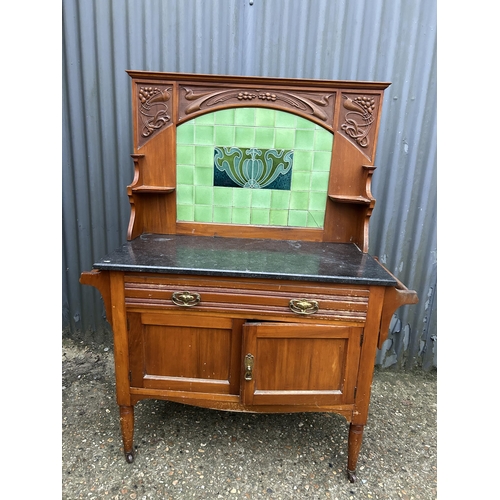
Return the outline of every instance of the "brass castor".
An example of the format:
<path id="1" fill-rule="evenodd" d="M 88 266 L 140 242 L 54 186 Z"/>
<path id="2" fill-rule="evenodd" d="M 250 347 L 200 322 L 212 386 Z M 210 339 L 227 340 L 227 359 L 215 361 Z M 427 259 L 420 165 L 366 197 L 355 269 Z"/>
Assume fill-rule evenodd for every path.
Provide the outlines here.
<path id="1" fill-rule="evenodd" d="M 125 458 L 127 462 L 128 463 L 132 463 L 134 461 L 134 457 L 133 452 L 126 452 L 125 454 Z"/>
<path id="2" fill-rule="evenodd" d="M 347 470 L 347 474 L 348 480 L 352 483 L 353 483 L 357 480 L 356 471 L 350 471 L 348 468 Z"/>

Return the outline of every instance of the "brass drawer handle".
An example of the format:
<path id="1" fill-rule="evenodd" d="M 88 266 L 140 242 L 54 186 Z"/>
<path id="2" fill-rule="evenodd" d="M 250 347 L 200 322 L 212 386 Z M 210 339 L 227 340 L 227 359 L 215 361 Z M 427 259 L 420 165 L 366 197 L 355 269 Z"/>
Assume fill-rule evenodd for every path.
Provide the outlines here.
<path id="1" fill-rule="evenodd" d="M 201 299 L 199 294 L 186 291 L 182 292 L 174 292 L 172 295 L 172 299 L 173 303 L 179 306 L 187 307 L 191 307 L 197 305 Z"/>
<path id="2" fill-rule="evenodd" d="M 314 300 L 298 299 L 291 299 L 289 305 L 291 311 L 295 313 L 304 315 L 313 314 L 317 312 L 319 308 L 318 302 Z"/>

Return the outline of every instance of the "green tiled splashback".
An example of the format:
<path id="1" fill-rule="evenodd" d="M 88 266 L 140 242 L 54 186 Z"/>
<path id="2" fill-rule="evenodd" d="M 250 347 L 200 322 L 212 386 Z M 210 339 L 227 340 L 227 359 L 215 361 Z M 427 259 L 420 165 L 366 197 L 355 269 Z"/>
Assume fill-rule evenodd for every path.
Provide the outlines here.
<path id="1" fill-rule="evenodd" d="M 312 122 L 287 112 L 261 108 L 238 108 L 219 111 L 200 116 L 177 127 L 177 221 L 246 224 L 323 228 L 333 137 L 331 133 Z M 250 187 L 227 187 L 217 180 L 217 168 L 215 158 L 231 148 L 238 148 L 246 158 L 260 159 L 270 150 L 276 153 L 267 153 L 268 162 L 271 154 L 283 156 L 293 160 L 290 164 L 291 179 L 288 183 L 268 184 L 271 189 L 260 186 L 258 182 L 247 183 Z M 285 171 L 288 164 L 283 160 Z"/>

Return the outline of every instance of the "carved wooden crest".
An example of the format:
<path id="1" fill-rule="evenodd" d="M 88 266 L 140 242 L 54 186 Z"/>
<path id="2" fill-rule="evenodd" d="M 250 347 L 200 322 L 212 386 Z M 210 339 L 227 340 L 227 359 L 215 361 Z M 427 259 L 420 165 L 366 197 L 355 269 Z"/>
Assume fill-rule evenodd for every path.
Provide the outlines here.
<path id="1" fill-rule="evenodd" d="M 379 107 L 378 96 L 374 95 L 342 94 L 342 107 L 340 119 L 340 131 L 352 141 L 367 157 L 371 158 L 373 153 L 373 140 L 376 127 L 377 111 Z"/>
<path id="2" fill-rule="evenodd" d="M 181 88 L 179 103 L 179 120 L 211 108 L 216 108 L 224 105 L 273 107 L 294 112 L 323 123 L 331 128 L 334 114 L 334 92 L 293 92 L 271 89 L 234 88 L 230 89 L 216 89 L 204 87 L 185 86 Z"/>
<path id="3" fill-rule="evenodd" d="M 171 121 L 171 112 L 169 109 L 169 102 L 171 98 L 172 86 L 143 86 L 138 86 L 137 94 L 138 104 L 138 118 L 140 121 L 138 129 L 139 133 L 138 142 L 139 147 L 143 145 L 154 133 L 162 128 Z"/>

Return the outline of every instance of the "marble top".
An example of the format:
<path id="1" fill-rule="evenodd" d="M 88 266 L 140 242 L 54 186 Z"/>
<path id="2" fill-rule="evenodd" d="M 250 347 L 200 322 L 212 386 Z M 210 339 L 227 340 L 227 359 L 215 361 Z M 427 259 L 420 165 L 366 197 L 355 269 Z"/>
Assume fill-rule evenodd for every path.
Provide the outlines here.
<path id="1" fill-rule="evenodd" d="M 243 278 L 260 278 L 294 280 L 304 280 L 322 282 L 389 286 L 396 286 L 396 281 L 371 255 L 361 252 L 355 244 L 346 243 L 312 242 L 285 240 L 210 237 L 181 235 L 164 235 L 144 234 L 126 243 L 94 264 L 94 269 L 105 270 L 215 276 Z"/>

